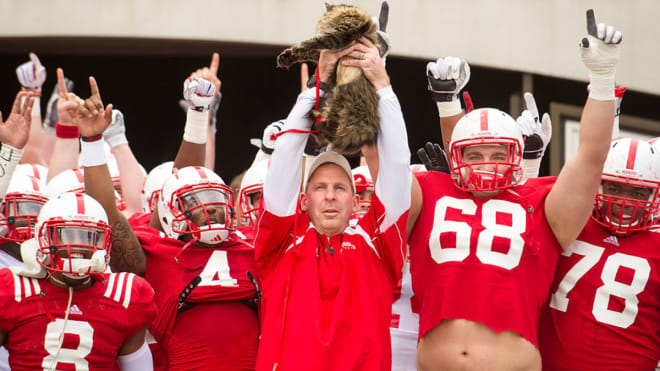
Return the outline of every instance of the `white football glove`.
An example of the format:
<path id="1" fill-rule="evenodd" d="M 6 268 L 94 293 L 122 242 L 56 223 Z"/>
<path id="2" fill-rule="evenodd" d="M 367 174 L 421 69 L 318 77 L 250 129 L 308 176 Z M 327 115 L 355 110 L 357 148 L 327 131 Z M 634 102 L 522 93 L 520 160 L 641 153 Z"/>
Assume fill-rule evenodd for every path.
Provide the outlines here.
<path id="1" fill-rule="evenodd" d="M 551 140 L 552 132 L 552 126 L 550 117 L 548 113 L 544 114 L 541 120 L 539 120 L 539 112 L 534 98 L 531 93 L 525 93 L 524 97 L 527 109 L 523 111 L 521 115 L 516 121 L 523 135 L 525 143 L 523 154 L 523 158 L 530 159 L 536 159 L 542 157 L 547 146 Z"/>
<path id="2" fill-rule="evenodd" d="M 590 98 L 598 100 L 614 100 L 615 72 L 615 68 L 619 58 L 619 45 L 622 40 L 622 35 L 620 31 L 615 30 L 613 26 L 608 26 L 602 23 L 596 25 L 593 9 L 589 9 L 586 14 L 587 20 L 587 30 L 588 36 L 582 39 L 581 46 L 581 58 L 584 64 L 590 72 L 590 78 L 591 88 L 589 94 Z"/>
<path id="3" fill-rule="evenodd" d="M 33 53 L 29 53 L 30 61 L 24 63 L 17 67 L 16 70 L 17 77 L 20 83 L 24 88 L 32 90 L 40 90 L 46 79 L 46 69 L 41 63 L 37 55 Z"/>
<path id="4" fill-rule="evenodd" d="M 213 84 L 207 80 L 195 77 L 188 77 L 184 82 L 183 97 L 194 110 L 201 111 L 207 111 L 215 95 L 216 90 Z"/>
<path id="5" fill-rule="evenodd" d="M 268 154 L 272 154 L 275 144 L 275 139 L 276 141 L 275 135 L 281 132 L 283 127 L 285 124 L 285 120 L 278 120 L 268 125 L 264 130 L 262 139 L 261 144 L 261 149 L 264 153 Z"/>
<path id="6" fill-rule="evenodd" d="M 378 18 L 372 17 L 373 20 L 376 24 L 378 28 L 377 32 L 379 41 L 382 47 L 382 53 L 381 58 L 384 64 L 387 56 L 391 50 L 392 44 L 389 36 L 386 31 L 389 15 L 389 6 L 387 1 L 382 1 L 381 6 L 380 12 Z"/>
<path id="7" fill-rule="evenodd" d="M 110 147 L 113 148 L 119 145 L 128 143 L 125 133 L 126 131 L 124 119 L 122 112 L 116 109 L 112 109 L 112 120 L 110 124 L 103 133 L 103 137 Z"/>
<path id="8" fill-rule="evenodd" d="M 429 62 L 426 67 L 426 73 L 428 81 L 428 90 L 432 92 L 433 99 L 437 101 L 450 101 L 457 100 L 459 92 L 463 89 L 468 82 L 470 77 L 470 69 L 468 64 L 465 60 L 455 57 L 448 56 L 444 58 L 439 58 L 434 62 Z"/>

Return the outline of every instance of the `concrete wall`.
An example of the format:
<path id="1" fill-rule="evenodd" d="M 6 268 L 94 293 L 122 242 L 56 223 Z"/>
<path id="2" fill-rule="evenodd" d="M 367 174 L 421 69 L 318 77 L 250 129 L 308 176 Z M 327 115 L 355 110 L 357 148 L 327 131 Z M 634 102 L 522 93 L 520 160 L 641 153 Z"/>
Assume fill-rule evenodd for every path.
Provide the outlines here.
<path id="1" fill-rule="evenodd" d="M 447 55 L 463 56 L 472 64 L 577 80 L 586 81 L 587 73 L 579 59 L 578 44 L 585 32 L 585 9 L 595 7 L 597 21 L 613 24 L 623 32 L 624 37 L 617 77 L 618 82 L 640 92 L 660 95 L 660 74 L 656 72 L 660 61 L 660 49 L 655 46 L 660 38 L 660 24 L 656 21 L 660 10 L 660 2 L 652 0 L 471 0 L 457 1 L 435 0 L 390 0 L 390 26 L 388 30 L 394 45 L 393 55 L 430 59 Z M 50 36 L 185 39 L 279 45 L 289 45 L 309 37 L 313 32 L 315 22 L 323 11 L 322 1 L 298 0 L 111 0 L 2 0 L 0 4 L 0 39 Z M 362 7 L 376 15 L 380 7 L 380 0 L 344 0 Z"/>

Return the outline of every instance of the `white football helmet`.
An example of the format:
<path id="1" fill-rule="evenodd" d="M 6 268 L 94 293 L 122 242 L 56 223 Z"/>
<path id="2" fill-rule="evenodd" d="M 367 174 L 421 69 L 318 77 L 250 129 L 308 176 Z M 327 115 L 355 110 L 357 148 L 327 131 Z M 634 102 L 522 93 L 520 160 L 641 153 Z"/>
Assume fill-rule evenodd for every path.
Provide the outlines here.
<path id="1" fill-rule="evenodd" d="M 356 193 L 360 194 L 359 206 L 358 210 L 355 214 L 361 215 L 367 212 L 371 204 L 371 193 L 367 198 L 364 192 L 374 192 L 374 186 L 368 166 L 360 166 L 352 169 L 352 173 L 356 190 Z"/>
<path id="2" fill-rule="evenodd" d="M 506 113 L 494 108 L 483 108 L 471 111 L 459 120 L 453 131 L 450 143 L 449 159 L 451 168 L 451 175 L 457 187 L 465 191 L 493 191 L 509 188 L 518 184 L 522 179 L 522 169 L 521 165 L 524 146 L 522 135 L 518 126 L 513 118 Z M 498 145 L 506 149 L 506 160 L 500 161 L 485 160 L 477 162 L 466 161 L 463 157 L 464 150 L 469 146 L 476 146 L 478 145 Z M 484 170 L 485 166 L 493 169 Z"/>
<path id="3" fill-rule="evenodd" d="M 16 168 L 13 177 L 17 174 L 23 174 L 32 176 L 38 179 L 45 184 L 47 182 L 47 178 L 48 168 L 42 165 L 36 164 L 19 164 Z"/>
<path id="4" fill-rule="evenodd" d="M 239 194 L 239 202 L 241 210 L 241 222 L 243 226 L 256 226 L 259 213 L 260 200 L 267 171 L 270 165 L 270 159 L 265 159 L 256 163 L 247 170 L 241 182 L 241 186 Z M 259 195 L 259 199 L 254 198 Z"/>
<path id="5" fill-rule="evenodd" d="M 34 237 L 34 230 L 38 215 L 41 209 L 48 199 L 45 192 L 45 187 L 40 180 L 32 176 L 18 173 L 13 175 L 2 203 L 2 214 L 0 217 L 0 225 L 2 229 L 6 228 L 6 238 L 15 241 L 24 241 Z"/>
<path id="6" fill-rule="evenodd" d="M 54 198 L 66 192 L 84 193 L 84 175 L 82 169 L 67 169 L 56 175 L 47 183 L 46 192 L 49 199 Z"/>
<path id="7" fill-rule="evenodd" d="M 66 192 L 83 193 L 85 192 L 84 183 L 84 174 L 83 169 L 67 169 L 56 175 L 49 181 L 46 187 L 46 194 L 49 199 L 54 198 Z M 115 200 L 120 211 L 125 209 L 121 195 L 114 189 L 115 196 Z"/>
<path id="8" fill-rule="evenodd" d="M 633 232 L 650 228 L 657 219 L 660 211 L 660 154 L 647 142 L 639 139 L 623 138 L 612 142 L 603 170 L 602 183 L 596 196 L 593 217 L 596 221 L 607 228 L 613 234 L 624 236 Z M 648 197 L 644 191 L 638 188 L 644 188 L 648 190 Z M 632 197 L 632 193 L 638 193 L 639 197 Z"/>
<path id="9" fill-rule="evenodd" d="M 145 213 L 151 213 L 156 209 L 159 196 L 160 196 L 163 184 L 168 177 L 172 175 L 172 172 L 174 161 L 167 161 L 153 168 L 148 174 L 141 192 L 142 210 Z"/>
<path id="10" fill-rule="evenodd" d="M 112 231 L 103 207 L 95 200 L 86 194 L 67 192 L 49 200 L 41 209 L 35 231 L 38 244 L 37 261 L 50 272 L 60 272 L 73 277 L 104 272 L 107 266 L 111 245 Z"/>
<path id="11" fill-rule="evenodd" d="M 190 235 L 194 239 L 207 244 L 218 244 L 226 239 L 230 232 L 235 230 L 235 217 L 233 207 L 233 196 L 231 188 L 227 186 L 219 176 L 211 170 L 203 167 L 189 166 L 174 172 L 164 183 L 161 196 L 158 201 L 158 211 L 162 228 L 170 238 L 177 238 L 182 235 Z"/>

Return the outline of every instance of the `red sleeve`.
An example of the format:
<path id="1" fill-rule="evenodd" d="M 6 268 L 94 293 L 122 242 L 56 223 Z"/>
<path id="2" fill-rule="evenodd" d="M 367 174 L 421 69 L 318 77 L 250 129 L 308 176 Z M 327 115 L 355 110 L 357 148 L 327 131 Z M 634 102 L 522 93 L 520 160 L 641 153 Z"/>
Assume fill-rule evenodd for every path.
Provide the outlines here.
<path id="1" fill-rule="evenodd" d="M 0 328 L 6 333 L 13 329 L 15 322 L 12 318 L 11 311 L 12 304 L 14 301 L 14 275 L 8 268 L 0 269 Z"/>
<path id="2" fill-rule="evenodd" d="M 385 220 L 385 208 L 374 193 L 369 210 L 358 222 L 358 228 L 362 228 L 372 239 L 374 245 L 386 267 L 392 281 L 393 285 L 397 285 L 402 274 L 403 264 L 407 255 L 406 230 L 406 224 L 408 216 L 408 211 L 404 212 L 397 221 L 390 225 L 386 230 L 382 231 L 380 227 Z"/>
<path id="3" fill-rule="evenodd" d="M 291 242 L 293 229 L 296 219 L 296 215 L 281 217 L 275 215 L 264 209 L 259 221 L 257 228 L 255 242 L 255 257 L 258 269 L 265 275 L 268 271 L 273 265 L 273 260 L 276 260 L 286 247 Z M 307 219 L 299 216 L 298 221 L 299 224 Z M 308 223 L 304 223 L 306 228 Z"/>
<path id="4" fill-rule="evenodd" d="M 132 336 L 133 335 L 151 323 L 155 317 L 157 311 L 154 298 L 154 291 L 150 284 L 142 277 L 134 275 L 131 290 L 131 299 L 128 308 L 128 325 L 129 329 L 128 333 Z"/>

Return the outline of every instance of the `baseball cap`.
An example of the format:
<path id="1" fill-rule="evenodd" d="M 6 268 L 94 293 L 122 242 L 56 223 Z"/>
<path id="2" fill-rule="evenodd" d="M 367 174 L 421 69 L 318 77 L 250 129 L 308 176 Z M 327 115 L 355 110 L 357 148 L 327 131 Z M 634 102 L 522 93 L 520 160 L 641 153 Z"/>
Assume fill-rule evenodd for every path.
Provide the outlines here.
<path id="1" fill-rule="evenodd" d="M 342 155 L 334 151 L 326 151 L 317 156 L 310 166 L 305 179 L 304 188 L 306 189 L 307 184 L 309 180 L 315 171 L 321 166 L 330 163 L 334 164 L 338 166 L 343 169 L 350 181 L 353 192 L 355 193 L 356 190 L 351 168 L 349 163 L 347 159 Z"/>

